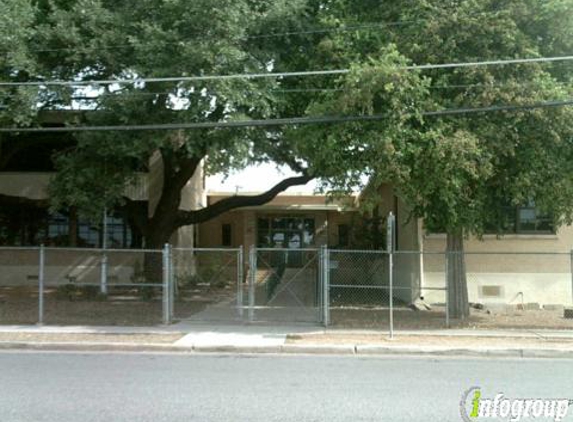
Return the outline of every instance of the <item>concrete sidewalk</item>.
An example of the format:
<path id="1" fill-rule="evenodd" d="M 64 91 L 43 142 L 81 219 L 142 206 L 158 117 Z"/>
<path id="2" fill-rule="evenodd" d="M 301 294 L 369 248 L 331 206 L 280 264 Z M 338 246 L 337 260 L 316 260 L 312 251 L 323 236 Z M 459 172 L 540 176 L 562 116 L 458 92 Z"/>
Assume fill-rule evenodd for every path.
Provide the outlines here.
<path id="1" fill-rule="evenodd" d="M 214 325 L 180 323 L 169 326 L 143 327 L 99 327 L 15 326 L 0 326 L 0 349 L 70 351 L 182 352 L 187 353 L 199 352 L 230 353 L 290 353 L 313 354 L 378 355 L 421 355 L 444 356 L 523 357 L 573 358 L 573 331 L 543 330 L 463 330 L 401 331 L 396 333 L 394 339 L 388 339 L 388 332 L 371 330 L 350 330 L 328 329 L 314 326 Z"/>

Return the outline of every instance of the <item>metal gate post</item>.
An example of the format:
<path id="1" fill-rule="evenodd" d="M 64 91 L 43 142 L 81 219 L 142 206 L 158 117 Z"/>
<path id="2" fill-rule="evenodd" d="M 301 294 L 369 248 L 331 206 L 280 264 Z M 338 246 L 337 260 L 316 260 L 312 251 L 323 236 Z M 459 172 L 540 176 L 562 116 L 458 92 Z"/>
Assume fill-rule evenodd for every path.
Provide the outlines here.
<path id="1" fill-rule="evenodd" d="M 573 248 L 570 253 L 570 270 L 571 274 L 572 290 L 572 301 L 573 299 Z"/>
<path id="2" fill-rule="evenodd" d="M 174 307 L 176 288 L 175 278 L 174 274 L 173 251 L 172 245 L 168 245 L 169 279 L 169 317 L 171 322 L 174 317 Z"/>
<path id="3" fill-rule="evenodd" d="M 170 299 L 169 286 L 169 245 L 165 243 L 162 253 L 162 286 L 163 324 L 168 325 L 170 322 L 170 307 L 169 303 Z"/>
<path id="4" fill-rule="evenodd" d="M 446 328 L 450 327 L 449 304 L 449 288 L 450 290 L 449 281 L 449 254 L 447 251 L 444 253 L 445 259 L 445 273 L 444 271 L 445 279 L 445 308 L 446 324 Z"/>
<path id="5" fill-rule="evenodd" d="M 107 236 L 108 238 L 107 229 L 107 209 L 104 209 L 103 215 L 102 230 L 102 252 L 100 274 L 100 293 L 104 295 L 108 294 L 108 256 L 106 251 L 107 247 Z"/>
<path id="6" fill-rule="evenodd" d="M 105 249 L 102 253 L 100 275 L 100 293 L 104 294 L 104 295 L 108 293 L 107 285 L 108 259 L 107 252 L 106 254 Z"/>
<path id="7" fill-rule="evenodd" d="M 318 264 L 317 285 L 315 291 L 318 299 L 314 301 L 317 304 L 318 320 L 320 323 L 324 323 L 324 310 L 323 312 L 324 304 L 324 271 L 323 267 L 324 259 L 324 245 L 322 245 L 317 253 L 318 260 Z"/>
<path id="8" fill-rule="evenodd" d="M 237 310 L 239 318 L 243 318 L 244 311 L 243 306 L 243 298 L 244 266 L 244 253 L 243 244 L 239 248 L 237 255 Z"/>
<path id="9" fill-rule="evenodd" d="M 42 243 L 39 250 L 39 261 L 38 284 L 38 290 L 39 288 L 38 295 L 38 320 L 37 325 L 43 325 L 44 321 L 44 282 L 45 260 L 45 248 Z"/>
<path id="10" fill-rule="evenodd" d="M 330 252 L 326 246 L 325 246 L 323 250 L 322 257 L 322 265 L 323 277 L 322 275 L 323 291 L 322 297 L 323 301 L 323 323 L 325 327 L 328 327 L 330 323 L 330 308 L 329 289 L 330 283 L 329 279 L 330 273 Z"/>
<path id="11" fill-rule="evenodd" d="M 249 254 L 249 269 L 248 292 L 248 301 L 249 299 L 248 308 L 248 322 L 253 322 L 254 318 L 255 294 L 256 281 L 257 263 L 257 251 L 254 245 L 250 247 Z"/>
<path id="12" fill-rule="evenodd" d="M 389 257 L 389 335 L 390 339 L 394 339 L 393 300 L 393 261 L 394 255 L 395 218 L 394 214 L 391 211 L 388 216 L 387 227 L 387 246 Z"/>

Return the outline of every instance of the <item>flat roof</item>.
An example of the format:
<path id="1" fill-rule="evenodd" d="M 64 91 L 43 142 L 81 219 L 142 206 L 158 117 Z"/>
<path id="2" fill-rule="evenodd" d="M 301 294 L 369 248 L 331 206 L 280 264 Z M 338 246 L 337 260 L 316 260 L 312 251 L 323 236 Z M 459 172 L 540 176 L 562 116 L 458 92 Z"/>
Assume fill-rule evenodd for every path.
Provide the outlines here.
<path id="1" fill-rule="evenodd" d="M 334 211 L 341 212 L 346 210 L 345 207 L 336 204 L 332 204 L 304 205 L 298 205 L 294 204 L 284 205 L 277 205 L 269 204 L 271 205 L 266 205 L 250 207 L 241 207 L 235 211 L 248 210 L 253 210 L 276 211 Z"/>

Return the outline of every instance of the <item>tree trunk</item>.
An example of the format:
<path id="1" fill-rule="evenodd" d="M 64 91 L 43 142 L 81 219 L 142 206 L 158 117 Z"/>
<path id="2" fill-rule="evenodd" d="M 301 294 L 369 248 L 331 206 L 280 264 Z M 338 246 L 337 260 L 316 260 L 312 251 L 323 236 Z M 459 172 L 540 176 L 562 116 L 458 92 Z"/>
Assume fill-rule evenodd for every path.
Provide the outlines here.
<path id="1" fill-rule="evenodd" d="M 165 223 L 166 220 L 151 219 L 148 224 L 147 231 L 147 235 L 145 249 L 150 251 L 144 253 L 144 263 L 143 267 L 145 282 L 155 284 L 161 284 L 163 277 L 163 258 L 162 251 L 166 243 L 168 243 L 172 234 L 175 229 L 170 225 Z"/>
<path id="2" fill-rule="evenodd" d="M 448 307 L 450 318 L 463 320 L 469 318 L 469 305 L 465 261 L 463 241 L 463 232 L 447 233 L 447 246 L 446 250 L 447 256 L 447 265 Z"/>

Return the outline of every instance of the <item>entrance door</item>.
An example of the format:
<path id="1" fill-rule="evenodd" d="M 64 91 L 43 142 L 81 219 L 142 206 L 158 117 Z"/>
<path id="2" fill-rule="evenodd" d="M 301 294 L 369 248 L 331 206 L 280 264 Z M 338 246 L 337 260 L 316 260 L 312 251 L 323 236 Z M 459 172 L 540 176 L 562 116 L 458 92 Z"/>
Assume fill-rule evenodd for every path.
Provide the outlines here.
<path id="1" fill-rule="evenodd" d="M 290 216 L 274 215 L 276 216 L 261 217 L 257 219 L 258 239 L 257 246 L 260 248 L 274 248 L 287 250 L 285 254 L 277 254 L 275 259 L 280 259 L 282 262 L 272 262 L 271 265 L 289 268 L 296 268 L 304 265 L 303 255 L 298 249 L 307 248 L 311 246 L 314 239 L 315 223 L 313 218 L 301 216 Z"/>

